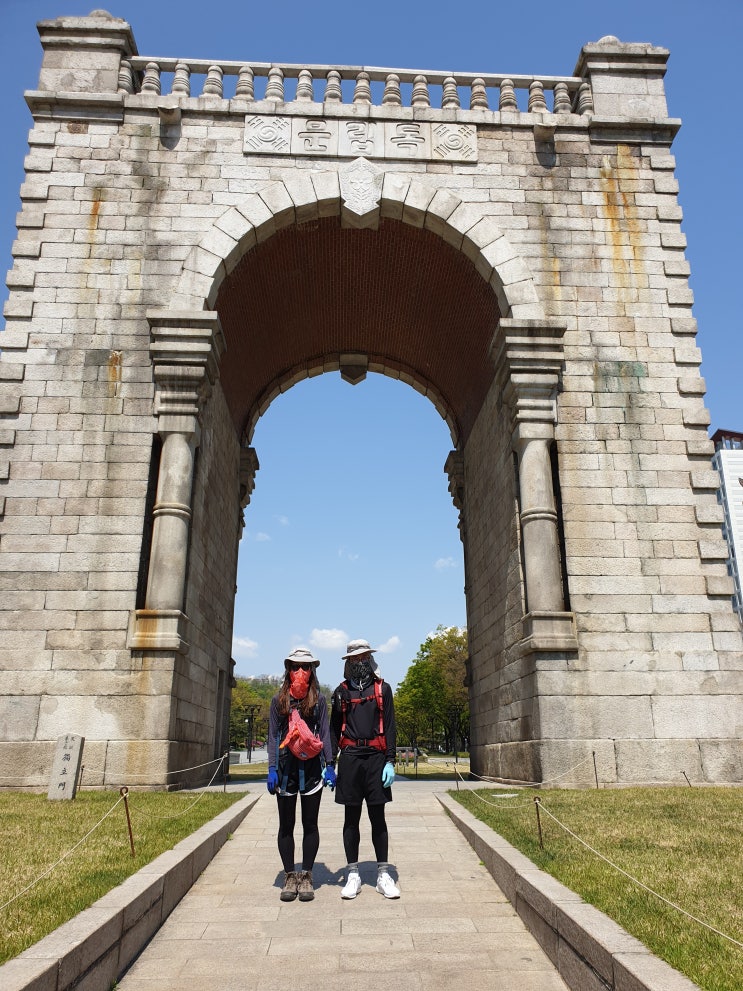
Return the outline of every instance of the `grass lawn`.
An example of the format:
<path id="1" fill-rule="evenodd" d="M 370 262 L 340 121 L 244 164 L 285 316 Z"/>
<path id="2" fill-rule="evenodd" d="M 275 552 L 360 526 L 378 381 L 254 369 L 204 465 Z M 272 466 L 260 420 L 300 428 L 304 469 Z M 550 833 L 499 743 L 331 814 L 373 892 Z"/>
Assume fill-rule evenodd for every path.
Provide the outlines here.
<path id="1" fill-rule="evenodd" d="M 267 761 L 242 764 L 229 765 L 229 777 L 232 782 L 253 781 L 259 781 L 265 783 L 268 773 L 268 765 Z"/>
<path id="2" fill-rule="evenodd" d="M 417 778 L 429 780 L 449 780 L 453 782 L 460 776 L 467 780 L 469 773 L 469 758 L 461 758 L 455 763 L 453 756 L 426 761 L 419 760 L 417 768 Z M 416 779 L 416 770 L 413 761 L 406 765 L 400 761 L 396 766 L 396 776 L 411 780 Z"/>
<path id="3" fill-rule="evenodd" d="M 465 807 L 550 874 L 619 923 L 655 953 L 707 991 L 739 991 L 743 986 L 743 948 L 717 935 L 639 887 L 573 839 L 543 811 L 541 815 L 544 850 L 539 847 L 534 797 L 565 826 L 627 873 L 699 919 L 743 944 L 743 789 L 684 787 L 570 791 L 565 790 L 521 791 L 513 798 L 496 798 L 493 790 L 450 792 Z"/>
<path id="4" fill-rule="evenodd" d="M 419 760 L 417 774 L 418 778 L 456 781 L 455 766 L 461 776 L 466 779 L 469 772 L 469 760 L 460 758 L 456 766 L 453 757 L 429 761 Z M 268 765 L 266 761 L 259 763 L 231 765 L 229 771 L 231 781 L 260 781 L 265 782 L 268 772 Z M 406 766 L 402 761 L 396 765 L 396 776 L 407 779 L 416 779 L 415 765 L 411 762 Z"/>
<path id="5" fill-rule="evenodd" d="M 135 850 L 132 858 L 124 804 L 117 792 L 84 791 L 72 801 L 48 801 L 45 795 L 0 791 L 0 821 L 3 830 L 0 845 L 0 949 L 0 964 L 10 959 L 70 919 L 163 852 L 171 848 L 242 797 L 246 793 L 177 793 L 129 792 L 128 799 Z M 47 876 L 24 892 L 26 888 L 56 864 Z M 57 861 L 79 844 L 61 863 Z M 80 842 L 99 823 L 98 828 Z"/>

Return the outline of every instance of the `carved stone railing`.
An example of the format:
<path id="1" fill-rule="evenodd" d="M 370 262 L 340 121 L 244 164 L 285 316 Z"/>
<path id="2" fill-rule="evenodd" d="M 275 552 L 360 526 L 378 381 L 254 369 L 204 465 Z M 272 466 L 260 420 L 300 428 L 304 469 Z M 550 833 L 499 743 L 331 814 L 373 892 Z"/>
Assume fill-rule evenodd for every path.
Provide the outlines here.
<path id="1" fill-rule="evenodd" d="M 663 82 L 669 51 L 644 43 L 623 43 L 611 34 L 583 46 L 572 76 L 513 75 L 344 66 L 140 57 L 129 23 L 97 8 L 86 17 L 64 17 L 38 23 L 44 54 L 38 88 L 25 94 L 34 115 L 119 121 L 127 105 L 157 110 L 165 126 L 179 122 L 181 111 L 262 116 L 345 118 L 466 124 L 497 123 L 534 128 L 536 138 L 548 143 L 561 123 L 575 125 L 577 116 L 597 141 L 648 140 L 666 143 L 672 140 L 681 122 L 669 117 Z"/>
<path id="2" fill-rule="evenodd" d="M 589 83 L 580 77 L 514 76 L 362 67 L 234 62 L 132 56 L 121 61 L 118 92 L 124 94 L 169 95 L 182 98 L 195 96 L 242 101 L 305 105 L 309 103 L 371 105 L 394 107 L 488 110 L 519 113 L 590 114 L 593 110 Z M 519 101 L 517 91 L 524 91 Z"/>

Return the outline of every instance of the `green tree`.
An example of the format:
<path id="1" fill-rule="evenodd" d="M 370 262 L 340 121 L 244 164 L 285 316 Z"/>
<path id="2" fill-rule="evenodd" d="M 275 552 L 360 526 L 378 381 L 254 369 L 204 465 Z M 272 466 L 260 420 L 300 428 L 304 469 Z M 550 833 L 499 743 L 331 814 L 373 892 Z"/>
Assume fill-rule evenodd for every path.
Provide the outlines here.
<path id="1" fill-rule="evenodd" d="M 469 702 L 465 681 L 468 650 L 466 629 L 455 627 L 440 627 L 421 645 L 395 695 L 396 720 L 400 737 L 416 747 L 421 739 L 428 739 L 430 747 L 434 746 L 438 735 L 443 734 L 446 750 L 452 747 L 452 730 L 455 724 L 459 740 L 469 741 Z"/>
<path id="2" fill-rule="evenodd" d="M 268 731 L 268 720 L 270 700 L 279 688 L 279 684 L 276 679 L 265 678 L 251 679 L 238 677 L 232 691 L 230 717 L 230 737 L 231 745 L 241 748 L 245 745 L 248 727 L 245 722 L 249 717 L 251 706 L 261 706 L 254 715 L 253 726 L 253 738 L 265 739 Z"/>

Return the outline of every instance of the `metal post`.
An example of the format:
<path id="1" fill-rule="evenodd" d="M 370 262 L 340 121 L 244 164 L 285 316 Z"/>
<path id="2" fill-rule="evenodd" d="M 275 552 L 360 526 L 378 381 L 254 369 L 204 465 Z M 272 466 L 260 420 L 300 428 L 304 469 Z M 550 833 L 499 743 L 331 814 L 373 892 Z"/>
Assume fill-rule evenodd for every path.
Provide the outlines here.
<path id="1" fill-rule="evenodd" d="M 538 832 L 539 841 L 540 849 L 544 849 L 542 832 L 540 814 L 539 805 L 540 807 L 540 800 L 536 796 L 534 800 L 535 804 Z"/>
<path id="2" fill-rule="evenodd" d="M 123 797 L 124 801 L 127 823 L 130 842 L 131 854 L 134 859 L 135 855 L 135 850 L 128 803 L 128 789 L 125 785 L 120 788 L 120 795 Z"/>
<path id="3" fill-rule="evenodd" d="M 259 705 L 249 705 L 248 710 L 249 716 L 247 721 L 249 725 L 248 755 L 248 763 L 252 763 L 253 735 L 255 717 L 262 707 Z"/>

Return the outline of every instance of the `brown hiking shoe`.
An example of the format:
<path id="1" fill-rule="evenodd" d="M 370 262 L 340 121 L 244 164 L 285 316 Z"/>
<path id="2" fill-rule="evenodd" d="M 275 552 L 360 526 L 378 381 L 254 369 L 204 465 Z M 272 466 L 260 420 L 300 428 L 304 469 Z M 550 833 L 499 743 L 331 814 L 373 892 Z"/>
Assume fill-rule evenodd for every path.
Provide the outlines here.
<path id="1" fill-rule="evenodd" d="M 300 901 L 308 901 L 314 899 L 314 892 L 311 871 L 302 871 L 298 876 L 298 896 Z"/>
<path id="2" fill-rule="evenodd" d="M 284 885 L 281 891 L 280 898 L 281 901 L 292 901 L 297 898 L 298 888 L 298 884 L 300 875 L 294 871 L 286 872 Z"/>

